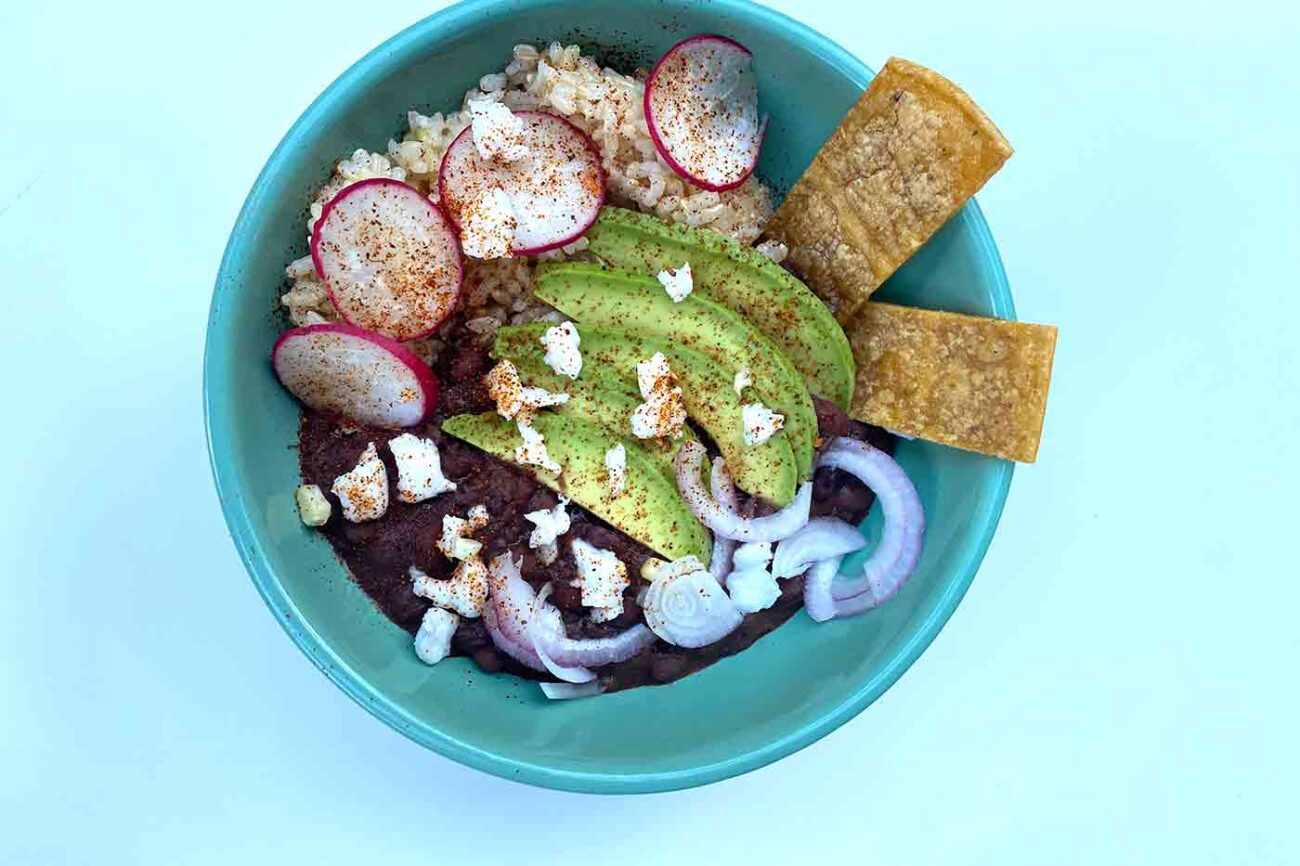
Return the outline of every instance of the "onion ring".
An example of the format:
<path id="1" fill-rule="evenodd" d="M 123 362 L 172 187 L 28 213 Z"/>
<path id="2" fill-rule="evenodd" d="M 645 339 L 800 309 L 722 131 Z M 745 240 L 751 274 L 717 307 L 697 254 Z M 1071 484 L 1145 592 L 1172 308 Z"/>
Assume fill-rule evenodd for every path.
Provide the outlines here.
<path id="1" fill-rule="evenodd" d="M 722 505 L 706 490 L 700 477 L 701 463 L 705 455 L 705 448 L 698 441 L 687 441 L 682 445 L 674 462 L 674 470 L 680 492 L 693 513 L 716 535 L 739 542 L 774 542 L 782 540 L 797 531 L 808 522 L 812 495 L 812 485 L 809 481 L 801 485 L 793 501 L 776 513 L 758 518 L 742 518 Z M 725 466 L 718 471 L 719 483 L 724 485 L 723 490 L 735 488 Z"/>

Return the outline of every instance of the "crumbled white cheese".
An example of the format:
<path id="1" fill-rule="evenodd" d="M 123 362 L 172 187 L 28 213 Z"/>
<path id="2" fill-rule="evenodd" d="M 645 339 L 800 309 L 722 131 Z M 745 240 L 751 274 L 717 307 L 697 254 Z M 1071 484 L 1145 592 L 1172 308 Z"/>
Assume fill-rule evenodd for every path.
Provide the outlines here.
<path id="1" fill-rule="evenodd" d="M 523 439 L 523 443 L 515 448 L 514 457 L 519 464 L 537 466 L 556 475 L 562 474 L 562 467 L 550 458 L 543 435 L 525 422 L 517 421 L 516 425 L 520 434 Z"/>
<path id="2" fill-rule="evenodd" d="M 733 554 L 733 569 L 726 579 L 726 589 L 737 609 L 746 614 L 765 609 L 774 604 L 780 596 L 781 591 L 776 579 L 768 570 L 773 554 L 772 544 L 768 542 L 751 542 L 739 546 Z"/>
<path id="3" fill-rule="evenodd" d="M 449 609 L 467 618 L 480 617 L 486 605 L 489 585 L 489 576 L 487 568 L 479 557 L 475 556 L 460 562 L 449 579 L 434 578 L 412 565 L 407 571 L 413 582 L 413 592 L 440 607 Z"/>
<path id="4" fill-rule="evenodd" d="M 777 432 L 782 429 L 784 422 L 784 415 L 773 412 L 761 403 L 755 402 L 746 404 L 742 408 L 743 438 L 745 445 L 749 446 L 760 445 L 766 442 Z"/>
<path id="5" fill-rule="evenodd" d="M 439 449 L 431 438 L 421 438 L 409 433 L 405 433 L 390 440 L 388 446 L 394 457 L 398 469 L 397 493 L 399 501 L 415 504 L 457 489 L 457 485 L 445 478 L 441 466 Z"/>
<path id="6" fill-rule="evenodd" d="M 638 386 L 643 398 L 647 399 L 654 393 L 663 388 L 670 387 L 677 381 L 665 356 L 662 352 L 656 352 L 651 358 L 637 363 L 637 376 Z"/>
<path id="7" fill-rule="evenodd" d="M 519 219 L 509 195 L 499 188 L 494 188 L 467 205 L 461 216 L 461 245 L 465 255 L 484 260 L 505 258 L 510 256 Z"/>
<path id="8" fill-rule="evenodd" d="M 745 388 L 753 386 L 753 378 L 749 366 L 742 366 L 736 373 L 733 380 L 733 389 L 738 396 L 742 395 Z"/>
<path id="9" fill-rule="evenodd" d="M 508 420 L 530 421 L 539 409 L 564 404 L 569 400 L 569 395 L 564 393 L 554 393 L 540 387 L 524 386 L 517 369 L 510 360 L 502 359 L 483 379 L 491 399 L 496 403 L 498 413 Z"/>
<path id="10" fill-rule="evenodd" d="M 578 331 L 572 322 L 563 322 L 546 330 L 539 340 L 545 349 L 544 362 L 558 374 L 574 379 L 578 378 L 582 367 L 582 359 L 579 348 L 580 338 Z"/>
<path id="11" fill-rule="evenodd" d="M 629 584 L 626 566 L 612 551 L 598 548 L 581 539 L 575 539 L 570 546 L 580 575 L 572 584 L 580 588 L 582 604 L 592 609 L 590 617 L 595 622 L 605 622 L 620 616 L 623 610 L 622 592 Z"/>
<path id="12" fill-rule="evenodd" d="M 554 563 L 558 558 L 559 550 L 557 544 L 553 544 L 544 545 L 536 549 L 536 554 L 538 563 L 544 566 L 548 566 Z"/>
<path id="13" fill-rule="evenodd" d="M 467 102 L 466 109 L 471 121 L 471 134 L 478 153 L 484 159 L 501 162 L 514 162 L 528 155 L 529 148 L 526 142 L 526 128 L 523 119 L 517 116 L 503 103 L 490 99 L 472 99 Z"/>
<path id="14" fill-rule="evenodd" d="M 771 607 L 780 597 L 781 591 L 776 579 L 767 570 L 759 569 L 733 572 L 727 579 L 726 591 L 740 613 L 748 614 Z"/>
<path id="15" fill-rule="evenodd" d="M 442 519 L 442 532 L 438 545 L 439 549 L 448 559 L 459 560 L 467 560 L 478 555 L 482 548 L 482 543 L 471 538 L 473 534 L 485 527 L 487 523 L 487 513 L 485 507 L 480 505 L 469 509 L 468 519 L 446 514 Z"/>
<path id="16" fill-rule="evenodd" d="M 732 556 L 733 570 L 765 569 L 773 558 L 773 546 L 771 542 L 748 542 L 738 546 Z"/>
<path id="17" fill-rule="evenodd" d="M 612 497 L 620 495 L 626 487 L 627 479 L 627 458 L 625 445 L 620 443 L 607 450 L 604 458 L 604 462 L 607 473 L 608 489 Z"/>
<path id="18" fill-rule="evenodd" d="M 637 373 L 638 383 L 644 402 L 636 407 L 631 417 L 632 434 L 639 438 L 679 438 L 683 433 L 686 415 L 681 388 L 675 385 L 676 380 L 663 353 L 657 352 L 649 360 L 637 362 Z"/>
<path id="19" fill-rule="evenodd" d="M 756 245 L 755 250 L 774 262 L 779 264 L 787 258 L 789 250 L 787 245 L 777 240 L 766 240 Z"/>
<path id="20" fill-rule="evenodd" d="M 318 527 L 324 525 L 329 519 L 332 509 L 330 503 L 319 486 L 313 484 L 300 486 L 294 494 L 302 522 L 308 527 Z"/>
<path id="21" fill-rule="evenodd" d="M 362 454 L 355 468 L 336 478 L 330 490 L 340 499 L 344 518 L 352 522 L 364 522 L 378 519 L 386 513 L 389 499 L 387 471 L 377 452 L 375 445 L 371 442 Z"/>
<path id="22" fill-rule="evenodd" d="M 530 547 L 535 549 L 554 545 L 558 537 L 568 532 L 571 527 L 571 520 L 565 508 L 569 500 L 561 496 L 555 508 L 543 509 L 526 513 L 523 517 L 535 525 L 528 542 Z"/>
<path id="23" fill-rule="evenodd" d="M 661 270 L 657 276 L 658 280 L 664 288 L 674 303 L 679 303 L 692 293 L 693 287 L 693 279 L 689 262 L 687 262 L 674 271 L 667 269 Z"/>
<path id="24" fill-rule="evenodd" d="M 414 640 L 414 648 L 417 655 L 425 664 L 434 665 L 450 655 L 452 638 L 459 624 L 459 618 L 455 613 L 436 607 L 431 607 L 424 615 Z"/>

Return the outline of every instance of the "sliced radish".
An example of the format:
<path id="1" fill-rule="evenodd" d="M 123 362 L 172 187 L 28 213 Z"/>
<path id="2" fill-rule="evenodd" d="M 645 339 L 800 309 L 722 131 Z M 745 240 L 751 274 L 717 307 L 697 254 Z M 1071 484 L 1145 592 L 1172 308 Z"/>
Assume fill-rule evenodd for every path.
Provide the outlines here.
<path id="1" fill-rule="evenodd" d="M 766 128 L 766 118 L 760 118 L 758 110 L 758 87 L 750 51 L 732 39 L 716 35 L 699 35 L 677 43 L 658 62 L 648 77 L 644 93 L 644 111 L 650 135 L 660 155 L 675 172 L 697 187 L 718 192 L 740 187 L 755 169 Z"/>
<path id="2" fill-rule="evenodd" d="M 386 427 L 408 427 L 422 421 L 436 406 L 439 391 L 438 382 L 432 370 L 405 346 L 387 338 L 344 323 L 327 323 L 294 328 L 281 335 L 272 348 L 272 364 L 277 376 L 286 389 L 305 405 L 316 410 L 333 412 L 364 424 Z"/>
<path id="3" fill-rule="evenodd" d="M 325 206 L 311 237 L 311 255 L 317 271 L 327 287 L 333 304 L 347 322 L 401 341 L 416 339 L 434 330 L 456 308 L 463 272 L 461 252 L 457 234 L 440 209 L 425 196 L 403 182 L 376 177 L 347 186 Z"/>
<path id="4" fill-rule="evenodd" d="M 525 123 L 522 137 L 529 151 L 522 157 L 510 162 L 483 158 L 475 144 L 471 128 L 466 128 L 449 146 L 439 172 L 439 196 L 449 216 L 465 236 L 478 234 L 476 221 L 486 222 L 489 228 L 510 232 L 509 249 L 514 255 L 534 255 L 569 244 L 584 234 L 597 218 L 605 199 L 605 183 L 599 152 L 587 134 L 561 117 L 534 111 L 514 112 Z"/>

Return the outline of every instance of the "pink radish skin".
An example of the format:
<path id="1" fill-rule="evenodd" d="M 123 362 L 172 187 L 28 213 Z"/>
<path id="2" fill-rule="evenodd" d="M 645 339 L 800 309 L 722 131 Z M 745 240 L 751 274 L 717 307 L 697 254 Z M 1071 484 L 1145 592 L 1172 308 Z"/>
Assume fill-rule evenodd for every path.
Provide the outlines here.
<path id="1" fill-rule="evenodd" d="M 408 427 L 418 423 L 430 414 L 436 406 L 439 392 L 438 380 L 430 368 L 405 346 L 387 338 L 344 323 L 327 323 L 295 328 L 285 332 L 276 341 L 272 350 L 272 364 L 277 376 L 286 389 L 305 405 L 315 410 L 335 413 L 363 424 L 392 428 Z"/>
<path id="2" fill-rule="evenodd" d="M 758 117 L 757 85 L 752 72 L 752 53 L 740 43 L 721 35 L 693 36 L 671 47 L 651 70 L 644 92 L 643 107 L 649 133 L 661 157 L 676 173 L 695 186 L 708 191 L 722 192 L 742 186 L 755 169 L 768 122 Z M 732 64 L 742 90 L 738 99 L 723 103 L 707 87 L 718 82 Z M 702 73 L 713 76 L 701 81 Z"/>
<path id="3" fill-rule="evenodd" d="M 439 171 L 439 197 L 450 221 L 462 231 L 467 208 L 496 188 L 505 191 L 521 219 L 510 247 L 514 256 L 533 256 L 568 245 L 584 235 L 598 217 L 606 197 L 605 177 L 599 150 L 587 134 L 564 118 L 538 111 L 516 111 L 515 116 L 524 120 L 530 154 L 512 163 L 495 162 L 481 157 L 474 143 L 471 126 L 462 131 L 446 150 Z"/>
<path id="4" fill-rule="evenodd" d="M 373 178 L 346 186 L 325 206 L 313 229 L 310 250 L 317 273 L 326 284 L 332 303 L 346 322 L 402 342 L 429 335 L 456 309 L 463 275 L 463 259 L 456 231 L 436 204 L 407 184 L 389 178 Z"/>

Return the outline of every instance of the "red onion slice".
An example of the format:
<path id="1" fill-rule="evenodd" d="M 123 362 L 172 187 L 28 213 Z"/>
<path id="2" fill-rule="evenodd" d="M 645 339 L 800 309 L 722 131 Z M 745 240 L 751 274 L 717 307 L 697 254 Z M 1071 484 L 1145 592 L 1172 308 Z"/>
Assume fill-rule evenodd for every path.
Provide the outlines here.
<path id="1" fill-rule="evenodd" d="M 546 638 L 555 639 L 564 636 L 564 622 L 557 608 L 545 603 L 553 588 L 548 582 L 538 594 L 533 610 L 526 629 L 526 634 L 533 650 L 549 672 L 560 680 L 572 683 L 587 683 L 597 678 L 593 672 L 582 666 L 568 666 L 557 663 L 546 650 Z"/>
<path id="2" fill-rule="evenodd" d="M 816 622 L 824 622 L 841 616 L 837 601 L 831 596 L 831 587 L 845 556 L 841 555 L 818 561 L 811 566 L 805 576 L 804 593 L 804 606 L 809 616 Z"/>
<path id="3" fill-rule="evenodd" d="M 772 561 L 772 575 L 777 578 L 791 578 L 803 572 L 816 562 L 835 557 L 842 557 L 866 546 L 867 542 L 858 529 L 845 521 L 835 518 L 815 518 L 796 533 L 779 543 Z"/>
<path id="4" fill-rule="evenodd" d="M 575 677 L 588 667 L 594 667 L 626 661 L 655 642 L 655 635 L 643 624 L 637 624 L 617 634 L 605 638 L 583 639 L 569 638 L 565 633 L 559 610 L 544 601 L 550 594 L 550 584 L 539 593 L 537 612 L 529 630 L 533 648 L 544 663 L 549 658 L 554 665 L 568 669 Z M 553 670 L 558 678 L 569 679 Z M 585 681 L 571 678 L 571 682 Z"/>
<path id="5" fill-rule="evenodd" d="M 739 500 L 734 486 L 727 483 L 729 476 L 725 467 L 725 461 L 720 457 L 713 460 L 711 475 L 711 490 L 714 498 L 722 508 L 739 517 Z M 709 571 L 722 586 L 726 586 L 727 579 L 732 569 L 732 559 L 738 544 L 733 540 L 715 533 Z"/>
<path id="6" fill-rule="evenodd" d="M 705 455 L 705 448 L 697 441 L 688 441 L 682 445 L 674 463 L 674 470 L 680 492 L 692 511 L 713 533 L 738 542 L 776 542 L 790 536 L 808 522 L 812 495 L 812 482 L 805 482 L 799 489 L 793 501 L 783 509 L 766 517 L 745 519 L 719 503 L 705 488 L 700 476 L 701 462 Z M 718 483 L 723 484 L 723 490 L 734 490 L 734 484 L 724 466 L 718 473 Z"/>
<path id="7" fill-rule="evenodd" d="M 494 558 L 489 565 L 489 590 L 488 603 L 483 614 L 484 625 L 497 648 L 522 664 L 535 670 L 546 671 L 547 667 L 534 650 L 527 634 L 527 628 L 537 598 L 530 585 L 520 575 L 519 566 L 508 553 Z"/>
<path id="8" fill-rule="evenodd" d="M 685 648 L 697 648 L 711 644 L 731 633 L 740 625 L 743 616 L 720 585 L 693 555 L 662 565 L 654 572 L 643 602 L 644 615 L 651 630 L 666 642 Z"/>
<path id="9" fill-rule="evenodd" d="M 884 526 L 878 546 L 864 565 L 862 576 L 832 584 L 831 593 L 834 598 L 842 600 L 869 593 L 875 600 L 871 607 L 882 603 L 894 595 L 910 576 L 919 559 L 925 526 L 924 511 L 915 487 L 902 468 L 889 455 L 861 441 L 841 437 L 834 440 L 818 461 L 818 466 L 839 469 L 850 473 L 873 490 L 883 512 Z"/>
<path id="10" fill-rule="evenodd" d="M 564 682 L 560 683 L 540 682 L 539 686 L 544 695 L 551 700 L 566 700 L 582 698 L 598 695 L 604 692 L 604 688 L 597 680 L 585 683 L 577 684 Z"/>

